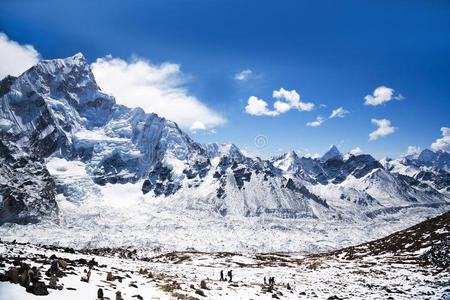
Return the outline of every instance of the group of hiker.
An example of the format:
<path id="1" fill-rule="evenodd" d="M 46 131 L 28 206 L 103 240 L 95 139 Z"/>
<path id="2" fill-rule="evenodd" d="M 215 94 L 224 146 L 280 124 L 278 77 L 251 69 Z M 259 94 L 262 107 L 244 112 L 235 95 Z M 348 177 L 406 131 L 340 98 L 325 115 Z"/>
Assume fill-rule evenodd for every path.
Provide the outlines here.
<path id="1" fill-rule="evenodd" d="M 273 277 L 269 277 L 268 282 L 269 285 L 271 286 L 275 285 L 275 278 Z M 265 275 L 264 280 L 264 284 L 266 285 L 267 283 L 267 279 Z"/>
<path id="2" fill-rule="evenodd" d="M 229 270 L 227 273 L 228 281 L 224 276 L 224 272 L 222 269 L 220 272 L 220 281 L 225 281 L 232 282 L 232 270 Z M 275 278 L 273 277 L 269 277 L 268 282 L 269 286 L 271 286 L 275 285 Z M 264 276 L 264 283 L 266 286 L 267 282 L 267 278 L 268 277 Z"/>
<path id="3" fill-rule="evenodd" d="M 224 277 L 224 273 L 222 269 L 220 272 L 220 281 L 226 281 L 228 280 Z M 227 273 L 227 275 L 229 279 L 229 280 L 227 281 L 232 282 L 232 270 L 229 270 Z"/>

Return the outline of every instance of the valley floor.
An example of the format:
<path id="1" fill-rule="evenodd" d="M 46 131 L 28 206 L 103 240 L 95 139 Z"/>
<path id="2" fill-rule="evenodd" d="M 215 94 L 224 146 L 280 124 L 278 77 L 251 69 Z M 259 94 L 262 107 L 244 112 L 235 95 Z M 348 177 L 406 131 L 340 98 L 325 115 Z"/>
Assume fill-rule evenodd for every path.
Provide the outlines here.
<path id="1" fill-rule="evenodd" d="M 103 290 L 104 296 L 116 300 L 116 292 L 120 291 L 123 299 L 286 299 L 450 299 L 450 273 L 448 269 L 440 269 L 429 264 L 422 263 L 418 258 L 423 250 L 395 255 L 387 254 L 358 256 L 352 248 L 328 254 L 303 257 L 280 254 L 252 254 L 185 252 L 175 252 L 138 258 L 134 257 L 133 251 L 122 250 L 88 251 L 81 252 L 68 248 L 44 247 L 27 244 L 1 242 L 0 247 L 1 260 L 0 271 L 3 280 L 10 280 L 11 268 L 18 270 L 20 282 L 20 274 L 29 267 L 36 267 L 41 275 L 40 279 L 49 287 L 53 284 L 56 289 L 47 288 L 49 295 L 40 299 L 96 299 L 99 287 Z M 0 282 L 0 299 L 34 299 L 38 298 L 19 284 Z M 226 275 L 228 270 L 233 270 L 233 283 L 219 281 L 221 269 Z M 275 284 L 272 288 L 264 283 L 264 277 L 275 276 Z M 89 269 L 89 265 L 92 266 L 89 283 L 80 280 Z M 108 271 L 112 277 L 107 280 Z M 41 289 L 34 289 L 38 294 Z M 201 286 L 202 279 L 205 285 Z"/>

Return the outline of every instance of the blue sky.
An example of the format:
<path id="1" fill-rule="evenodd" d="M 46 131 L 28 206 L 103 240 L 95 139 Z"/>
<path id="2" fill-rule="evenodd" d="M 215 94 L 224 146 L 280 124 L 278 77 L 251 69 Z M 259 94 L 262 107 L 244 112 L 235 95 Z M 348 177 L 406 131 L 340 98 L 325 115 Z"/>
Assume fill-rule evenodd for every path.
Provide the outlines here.
<path id="1" fill-rule="evenodd" d="M 172 104 L 176 97 L 184 97 L 187 107 L 180 111 L 167 112 L 179 121 L 196 141 L 232 142 L 251 153 L 265 157 L 293 150 L 307 154 L 324 153 L 330 144 L 336 144 L 343 152 L 358 148 L 379 158 L 386 156 L 397 157 L 406 152 L 408 146 L 427 148 L 442 136 L 441 128 L 450 127 L 450 1 L 220 1 L 69 1 L 5 1 L 0 5 L 0 32 L 5 33 L 9 40 L 31 45 L 45 59 L 67 57 L 81 51 L 90 63 L 95 63 L 106 85 L 115 83 L 108 76 L 112 67 L 118 72 L 125 70 L 134 74 L 151 73 L 159 78 L 145 83 L 158 85 L 148 89 L 154 98 L 164 93 L 166 102 L 153 104 L 154 99 L 146 99 L 146 89 L 133 100 L 129 94 L 119 95 L 123 102 L 159 107 L 165 103 L 170 107 L 185 107 Z M 293 106 L 287 112 L 269 113 L 278 115 L 252 115 L 245 111 L 251 96 L 266 102 L 268 111 L 276 111 L 273 105 L 276 100 L 289 104 L 286 98 L 274 99 L 273 92 L 282 89 L 299 93 L 301 103 L 314 103 L 314 109 L 301 111 Z M 392 100 L 376 105 L 365 105 L 365 97 L 381 86 L 393 89 Z M 370 140 L 369 135 L 379 127 L 372 119 L 389 121 L 393 132 Z M 255 144 L 255 136 L 267 137 L 267 144 L 260 149 Z M 333 111 L 341 107 L 349 113 L 328 120 Z M 244 80 L 236 80 L 236 74 L 251 69 L 251 74 Z M 319 115 L 325 120 L 320 126 L 309 126 Z M 198 130 L 188 130 L 196 119 L 206 126 L 194 126 Z M 449 150 L 447 143 L 440 149 Z M 386 97 L 386 89 L 381 97 Z"/>

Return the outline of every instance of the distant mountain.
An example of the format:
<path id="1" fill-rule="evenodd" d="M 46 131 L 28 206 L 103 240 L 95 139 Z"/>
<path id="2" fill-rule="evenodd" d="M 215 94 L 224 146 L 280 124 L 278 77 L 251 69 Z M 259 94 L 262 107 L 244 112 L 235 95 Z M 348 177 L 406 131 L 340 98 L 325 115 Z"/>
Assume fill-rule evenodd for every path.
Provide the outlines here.
<path id="1" fill-rule="evenodd" d="M 329 149 L 320 159 L 323 163 L 324 162 L 330 159 L 335 158 L 342 158 L 342 156 L 340 152 L 334 144 L 332 145 L 331 145 Z"/>
<path id="2" fill-rule="evenodd" d="M 201 144 L 194 141 L 173 122 L 137 108 L 132 109 L 116 103 L 114 98 L 100 90 L 86 60 L 81 53 L 65 59 L 44 60 L 18 77 L 7 77 L 0 82 L 0 127 L 2 138 L 0 146 L 0 223 L 58 223 L 71 228 L 92 228 L 96 233 L 91 239 L 98 239 L 112 228 L 111 220 L 119 220 L 115 226 L 123 226 L 135 222 L 127 230 L 132 231 L 154 220 L 164 220 L 159 213 L 164 211 L 188 224 L 187 214 L 202 215 L 214 224 L 223 218 L 236 218 L 261 222 L 267 218 L 279 220 L 304 220 L 348 224 L 359 224 L 379 219 L 379 224 L 385 224 L 384 216 L 396 214 L 400 211 L 429 216 L 448 210 L 449 192 L 448 153 L 427 151 L 414 160 L 388 160 L 378 161 L 369 155 L 342 155 L 334 144 L 320 159 L 299 157 L 294 151 L 268 160 L 247 157 L 233 144 Z"/>

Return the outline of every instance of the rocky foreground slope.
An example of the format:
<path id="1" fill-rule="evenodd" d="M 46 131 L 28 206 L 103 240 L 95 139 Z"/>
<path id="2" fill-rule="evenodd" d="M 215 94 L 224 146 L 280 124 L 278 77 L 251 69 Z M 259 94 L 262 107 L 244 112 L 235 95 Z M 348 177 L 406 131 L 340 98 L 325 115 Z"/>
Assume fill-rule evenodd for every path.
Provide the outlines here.
<path id="1" fill-rule="evenodd" d="M 73 249 L 5 242 L 0 242 L 0 299 L 35 299 L 32 294 L 48 295 L 42 299 L 96 299 L 100 288 L 102 296 L 114 299 L 305 299 L 448 299 L 450 292 L 449 284 L 450 278 L 449 262 L 450 212 L 407 229 L 378 240 L 328 253 L 302 257 L 277 253 L 243 254 L 224 252 L 207 253 L 199 252 L 142 253 L 129 249 L 113 249 L 109 248 L 85 250 L 80 251 Z M 228 270 L 232 270 L 232 282 L 219 281 L 221 269 L 226 276 Z M 274 277 L 275 284 L 264 283 L 264 278 Z"/>
<path id="2" fill-rule="evenodd" d="M 450 181 L 448 153 L 426 150 L 416 159 L 378 161 L 370 155 L 344 155 L 334 146 L 320 159 L 300 157 L 294 152 L 266 160 L 244 156 L 233 144 L 200 144 L 195 142 L 173 122 L 137 108 L 133 109 L 116 104 L 114 97 L 103 93 L 97 84 L 88 63 L 81 53 L 65 59 L 44 60 L 18 77 L 7 77 L 0 82 L 0 232 L 4 239 L 79 247 L 98 247 L 111 244 L 150 248 L 159 247 L 176 250 L 314 251 L 349 245 L 387 234 L 448 210 Z"/>

